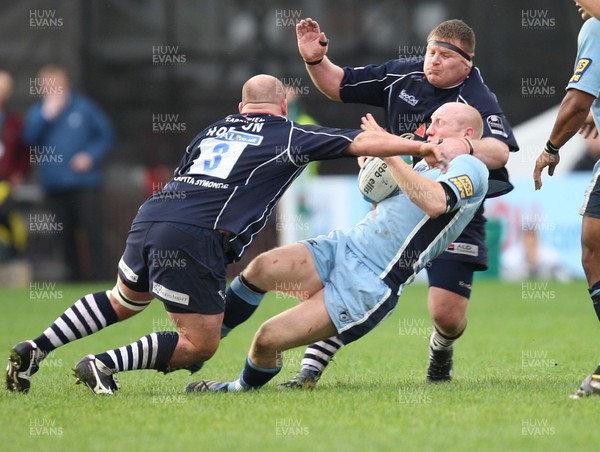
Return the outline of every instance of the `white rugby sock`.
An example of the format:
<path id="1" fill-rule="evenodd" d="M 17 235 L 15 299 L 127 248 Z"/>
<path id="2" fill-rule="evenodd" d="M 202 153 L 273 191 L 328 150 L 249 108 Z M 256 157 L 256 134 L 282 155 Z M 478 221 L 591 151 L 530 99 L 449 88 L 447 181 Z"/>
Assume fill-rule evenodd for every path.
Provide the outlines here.
<path id="1" fill-rule="evenodd" d="M 325 368 L 332 359 L 335 354 L 344 344 L 336 337 L 333 337 L 308 346 L 305 352 L 304 357 L 301 362 L 301 368 L 308 368 L 322 373 Z"/>
<path id="2" fill-rule="evenodd" d="M 449 338 L 443 335 L 439 332 L 435 326 L 434 326 L 432 334 L 430 337 L 430 343 L 429 341 L 430 347 L 434 350 L 446 350 L 452 347 L 454 342 L 461 336 L 464 330 L 457 336 L 453 338 Z"/>

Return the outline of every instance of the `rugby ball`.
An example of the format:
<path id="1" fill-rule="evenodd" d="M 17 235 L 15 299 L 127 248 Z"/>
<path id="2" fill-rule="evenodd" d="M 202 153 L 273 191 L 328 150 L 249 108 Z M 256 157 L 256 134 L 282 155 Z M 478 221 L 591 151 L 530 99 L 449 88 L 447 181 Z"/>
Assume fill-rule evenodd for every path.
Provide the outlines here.
<path id="1" fill-rule="evenodd" d="M 364 165 L 360 170 L 358 176 L 358 187 L 361 194 L 366 201 L 378 203 L 389 197 L 399 193 L 399 188 L 390 171 L 386 163 L 381 158 L 374 158 L 366 161 Z"/>

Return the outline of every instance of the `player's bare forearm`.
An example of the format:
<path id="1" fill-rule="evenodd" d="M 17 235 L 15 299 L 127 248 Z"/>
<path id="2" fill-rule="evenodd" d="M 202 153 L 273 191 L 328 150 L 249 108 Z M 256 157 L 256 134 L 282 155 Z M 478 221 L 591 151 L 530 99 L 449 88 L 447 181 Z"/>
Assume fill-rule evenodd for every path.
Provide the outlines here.
<path id="1" fill-rule="evenodd" d="M 478 140 L 470 139 L 470 144 L 465 138 L 453 137 L 445 138 L 439 146 L 440 155 L 446 159 L 450 159 L 462 154 L 469 153 L 471 145 L 473 149 L 473 155 L 483 162 L 489 169 L 496 169 L 504 167 L 508 161 L 509 153 L 509 148 L 507 144 L 495 138 L 488 137 Z"/>
<path id="2" fill-rule="evenodd" d="M 495 138 L 488 137 L 478 140 L 472 140 L 472 144 L 474 149 L 473 155 L 483 162 L 489 169 L 498 169 L 504 167 L 508 161 L 509 155 L 509 146 L 505 143 Z"/>
<path id="3" fill-rule="evenodd" d="M 325 56 L 322 62 L 316 65 L 305 65 L 313 83 L 325 96 L 332 100 L 341 101 L 340 94 L 340 85 L 343 78 L 344 72 L 342 68 L 334 64 Z"/>
<path id="4" fill-rule="evenodd" d="M 423 156 L 429 152 L 434 145 L 404 138 L 381 131 L 366 130 L 356 136 L 353 142 L 347 150 L 348 154 L 359 156 L 387 157 L 391 156 L 404 155 Z"/>
<path id="5" fill-rule="evenodd" d="M 416 172 L 413 168 L 398 157 L 388 157 L 384 159 L 399 187 L 406 196 L 429 216 L 433 218 L 437 217 L 445 213 L 447 208 L 445 191 L 439 182 L 425 177 Z"/>
<path id="6" fill-rule="evenodd" d="M 560 148 L 573 137 L 582 126 L 584 124 L 595 97 L 591 95 L 576 89 L 570 89 L 562 100 L 549 140 L 553 146 Z M 548 168 L 548 175 L 553 176 L 556 167 L 560 161 L 560 156 L 558 153 L 554 154 L 550 154 L 544 149 L 538 157 L 534 169 L 533 176 L 535 189 L 538 190 L 543 186 L 542 178 L 543 169 Z"/>
<path id="7" fill-rule="evenodd" d="M 324 32 L 320 28 L 318 22 L 310 18 L 300 20 L 296 26 L 297 39 L 299 52 L 305 62 L 307 70 L 313 82 L 318 89 L 329 98 L 333 100 L 340 101 L 339 91 L 344 72 L 342 68 L 332 63 L 326 56 L 329 46 L 329 41 Z"/>
<path id="8" fill-rule="evenodd" d="M 584 124 L 592 104 L 596 98 L 590 94 L 574 89 L 569 89 L 560 106 L 559 111 L 549 138 L 554 146 L 561 147 L 570 140 L 579 130 Z"/>
<path id="9" fill-rule="evenodd" d="M 371 113 L 368 113 L 361 118 L 361 128 L 364 132 L 357 136 L 348 151 L 349 153 L 359 156 L 367 156 L 380 157 L 400 155 L 407 155 L 425 157 L 431 156 L 433 162 L 438 162 L 437 145 L 429 143 L 411 140 L 397 136 L 385 131 L 377 122 Z"/>

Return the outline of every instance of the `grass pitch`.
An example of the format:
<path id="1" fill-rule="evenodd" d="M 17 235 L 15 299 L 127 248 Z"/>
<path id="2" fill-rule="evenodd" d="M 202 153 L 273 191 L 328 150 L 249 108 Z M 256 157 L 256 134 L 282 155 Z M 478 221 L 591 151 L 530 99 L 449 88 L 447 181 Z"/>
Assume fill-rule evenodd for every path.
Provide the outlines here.
<path id="1" fill-rule="evenodd" d="M 31 392 L 26 395 L 1 391 L 1 414 L 0 449 L 9 451 L 38 450 L 138 451 L 208 450 L 213 451 L 262 450 L 307 451 L 395 450 L 492 451 L 499 450 L 532 451 L 594 450 L 599 434 L 595 420 L 600 406 L 600 397 L 576 401 L 567 399 L 598 361 L 598 324 L 584 283 L 563 284 L 532 281 L 515 285 L 479 279 L 474 286 L 467 331 L 455 347 L 455 379 L 451 384 L 431 385 L 425 383 L 428 335 L 432 329 L 426 307 L 426 286 L 414 284 L 405 291 L 394 314 L 370 335 L 340 351 L 314 391 L 277 392 L 275 385 L 294 375 L 302 357 L 302 348 L 286 352 L 283 371 L 261 391 L 253 393 L 185 395 L 182 387 L 197 378 L 234 380 L 240 373 L 253 334 L 262 321 L 294 303 L 289 299 L 271 293 L 251 320 L 230 334 L 222 343 L 215 357 L 194 377 L 181 370 L 165 376 L 152 370 L 120 373 L 121 389 L 114 397 L 95 396 L 84 386 L 75 386 L 70 368 L 86 353 L 96 353 L 132 342 L 153 331 L 172 329 L 159 302 L 134 318 L 64 347 L 48 357 L 33 380 Z M 4 360 L 11 345 L 36 336 L 80 296 L 109 286 L 37 285 L 25 290 L 1 290 L 3 314 L 0 344 Z"/>

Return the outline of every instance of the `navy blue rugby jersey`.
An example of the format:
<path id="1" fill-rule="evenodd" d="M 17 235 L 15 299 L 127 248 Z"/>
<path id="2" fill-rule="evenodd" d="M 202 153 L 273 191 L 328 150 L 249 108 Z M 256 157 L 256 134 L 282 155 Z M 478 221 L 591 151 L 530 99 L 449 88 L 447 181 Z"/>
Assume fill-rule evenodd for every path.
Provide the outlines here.
<path id="1" fill-rule="evenodd" d="M 473 67 L 467 79 L 455 87 L 446 89 L 436 88 L 426 80 L 423 68 L 424 59 L 421 57 L 411 61 L 391 60 L 381 65 L 370 65 L 362 67 L 345 67 L 340 89 L 341 101 L 349 103 L 361 103 L 385 108 L 386 126 L 388 131 L 397 135 L 410 134 L 419 140 L 426 140 L 425 132 L 431 121 L 431 114 L 441 105 L 448 102 L 461 102 L 472 106 L 481 113 L 484 124 L 483 137 L 492 137 L 507 143 L 511 152 L 518 151 L 518 146 L 513 134 L 511 127 L 494 95 L 483 81 L 479 69 Z M 451 259 L 475 263 L 479 269 L 487 269 L 487 248 L 485 244 L 485 221 L 482 205 L 474 218 L 460 236 L 439 259 Z M 490 191 L 494 180 L 508 182 L 508 171 L 504 168 L 490 171 Z"/>
<path id="2" fill-rule="evenodd" d="M 160 191 L 148 198 L 140 208 L 134 222 L 163 221 L 189 224 L 204 228 L 231 232 L 229 239 L 236 255 L 235 260 L 239 259 L 256 234 L 263 228 L 281 196 L 310 161 L 343 157 L 346 150 L 360 130 L 328 128 L 294 123 L 284 117 L 265 114 L 234 114 L 209 126 L 196 136 L 188 147 L 171 181 Z"/>

